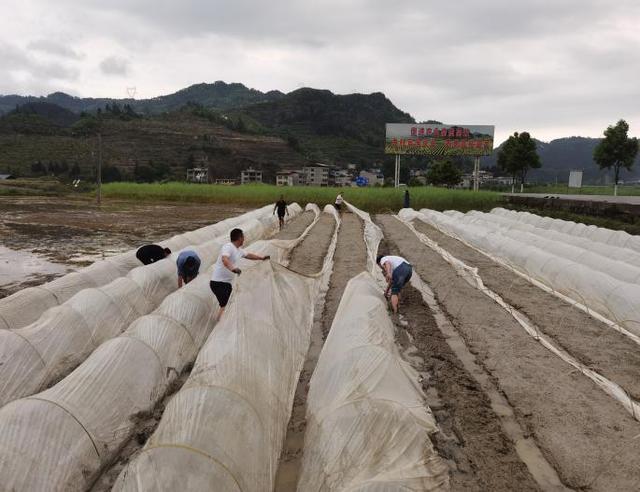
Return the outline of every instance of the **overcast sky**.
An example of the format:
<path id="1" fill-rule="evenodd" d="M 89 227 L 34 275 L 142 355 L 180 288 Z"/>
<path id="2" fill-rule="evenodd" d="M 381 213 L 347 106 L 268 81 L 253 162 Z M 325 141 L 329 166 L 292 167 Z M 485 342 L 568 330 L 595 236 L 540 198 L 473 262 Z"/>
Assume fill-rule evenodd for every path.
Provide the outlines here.
<path id="1" fill-rule="evenodd" d="M 442 1 L 322 0 L 306 1 L 280 0 L 105 0 L 3 0 L 0 21 L 0 94 L 44 95 L 59 90 L 78 96 L 127 97 L 127 87 L 136 87 L 136 98 L 146 98 L 173 92 L 194 83 L 216 81 L 239 82 L 263 91 L 277 89 L 287 92 L 303 86 L 327 89 L 340 93 L 383 91 L 397 106 L 420 120 L 432 119 L 461 124 L 495 124 L 498 141 L 514 131 L 528 131 L 542 140 L 571 135 L 600 136 L 605 126 L 625 117 L 634 135 L 640 135 L 640 0 L 567 0 L 472 0 Z"/>

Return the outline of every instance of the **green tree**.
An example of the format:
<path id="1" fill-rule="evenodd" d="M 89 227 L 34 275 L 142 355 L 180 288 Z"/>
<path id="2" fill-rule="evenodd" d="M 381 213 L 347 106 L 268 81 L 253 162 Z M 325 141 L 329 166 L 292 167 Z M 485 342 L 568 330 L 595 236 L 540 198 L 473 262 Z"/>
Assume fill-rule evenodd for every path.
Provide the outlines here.
<path id="1" fill-rule="evenodd" d="M 629 124 L 621 118 L 615 126 L 609 126 L 604 132 L 605 137 L 594 150 L 593 156 L 595 161 L 601 169 L 614 169 L 614 196 L 617 192 L 620 170 L 624 168 L 631 171 L 639 149 L 639 143 L 638 138 L 628 138 Z"/>
<path id="2" fill-rule="evenodd" d="M 78 163 L 76 161 L 71 168 L 69 174 L 70 178 L 76 179 L 80 177 L 81 173 L 81 171 Z"/>
<path id="3" fill-rule="evenodd" d="M 122 181 L 122 176 L 120 171 L 117 167 L 108 165 L 103 167 L 101 171 L 102 177 L 102 182 L 106 183 L 113 182 Z"/>
<path id="4" fill-rule="evenodd" d="M 514 183 L 519 180 L 522 189 L 525 183 L 527 175 L 530 169 L 536 169 L 541 167 L 541 162 L 537 153 L 536 144 L 528 132 L 517 133 L 516 131 L 502 146 L 498 153 L 497 162 L 499 167 L 505 172 L 512 177 Z"/>
<path id="5" fill-rule="evenodd" d="M 462 172 L 455 166 L 451 160 L 443 160 L 434 162 L 429 169 L 427 175 L 427 183 L 437 186 L 455 186 L 459 184 L 462 178 Z"/>

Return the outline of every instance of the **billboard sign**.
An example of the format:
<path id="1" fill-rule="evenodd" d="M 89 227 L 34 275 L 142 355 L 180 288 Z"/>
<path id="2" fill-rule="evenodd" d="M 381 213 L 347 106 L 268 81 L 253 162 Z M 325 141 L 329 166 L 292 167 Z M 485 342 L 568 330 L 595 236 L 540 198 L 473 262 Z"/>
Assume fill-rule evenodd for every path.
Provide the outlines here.
<path id="1" fill-rule="evenodd" d="M 483 156 L 492 154 L 495 127 L 490 125 L 459 125 L 437 124 L 405 124 L 387 123 L 386 128 L 385 154 L 440 156 Z"/>

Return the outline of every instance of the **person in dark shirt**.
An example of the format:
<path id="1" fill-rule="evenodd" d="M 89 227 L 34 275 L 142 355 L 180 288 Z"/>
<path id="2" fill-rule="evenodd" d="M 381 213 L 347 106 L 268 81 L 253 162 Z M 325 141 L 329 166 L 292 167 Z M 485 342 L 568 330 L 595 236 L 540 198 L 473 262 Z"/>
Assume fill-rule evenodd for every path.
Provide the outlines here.
<path id="1" fill-rule="evenodd" d="M 171 250 L 168 248 L 164 248 L 158 245 L 154 244 L 150 244 L 141 247 L 137 250 L 136 255 L 139 261 L 145 265 L 147 265 L 163 259 L 171 254 Z"/>
<path id="2" fill-rule="evenodd" d="M 282 194 L 280 198 L 275 204 L 274 209 L 274 215 L 277 211 L 279 222 L 279 227 L 281 230 L 284 223 L 285 214 L 289 215 L 287 204 Z"/>
<path id="3" fill-rule="evenodd" d="M 410 190 L 406 189 L 404 195 L 404 199 L 403 208 L 410 208 L 410 196 L 409 191 Z"/>

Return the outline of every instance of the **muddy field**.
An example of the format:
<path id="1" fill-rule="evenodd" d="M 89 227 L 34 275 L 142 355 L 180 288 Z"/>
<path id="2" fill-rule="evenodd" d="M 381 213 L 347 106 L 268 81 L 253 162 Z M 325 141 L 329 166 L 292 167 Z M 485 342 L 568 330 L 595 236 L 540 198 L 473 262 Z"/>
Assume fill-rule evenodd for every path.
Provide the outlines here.
<path id="1" fill-rule="evenodd" d="M 439 254 L 420 241 L 412 230 L 392 215 L 379 215 L 373 218 L 385 233 L 380 252 L 402 255 L 413 264 L 417 282 L 403 291 L 401 322 L 396 320 L 397 342 L 405 358 L 419 372 L 426 399 L 440 429 L 432 438 L 437 451 L 449 466 L 452 491 L 518 490 L 639 490 L 640 424 L 617 401 L 526 333 L 511 314 L 460 276 Z M 66 268 L 73 268 L 105 250 L 115 253 L 134 247 L 142 241 L 160 239 L 243 212 L 239 209 L 192 205 L 165 205 L 145 206 L 115 204 L 101 210 L 76 202 L 58 203 L 11 200 L 3 204 L 0 246 Z M 574 357 L 614 381 L 636 398 L 640 395 L 640 352 L 632 341 L 579 310 L 536 287 L 471 248 L 420 222 L 413 225 L 458 259 L 477 269 L 485 284 L 531 320 L 541 332 Z M 275 491 L 296 491 L 306 430 L 306 400 L 309 382 L 347 282 L 367 267 L 362 221 L 355 215 L 346 212 L 338 229 L 334 263 L 326 295 L 312 331 L 310 348 L 300 377 L 276 479 Z M 334 217 L 323 213 L 306 238 L 290 254 L 289 268 L 306 276 L 319 273 L 335 230 Z M 157 424 L 171 392 L 176 391 L 189 374 L 187 370 L 153 412 L 139 416 L 138 431 L 93 490 L 108 490 L 124 464 L 140 449 Z M 307 211 L 289 223 L 276 237 L 283 239 L 297 238 L 311 223 L 314 215 Z M 36 282 L 58 272 L 32 276 L 21 283 Z M 428 301 L 418 283 L 423 282 L 434 296 Z M 5 290 L 18 288 L 14 280 Z"/>
<path id="2" fill-rule="evenodd" d="M 109 202 L 98 208 L 93 201 L 58 198 L 0 198 L 0 299 L 22 288 L 42 283 L 89 264 L 97 260 L 135 248 L 146 243 L 157 241 L 213 223 L 225 218 L 242 213 L 248 210 L 235 206 L 186 204 L 138 204 L 130 202 Z"/>

